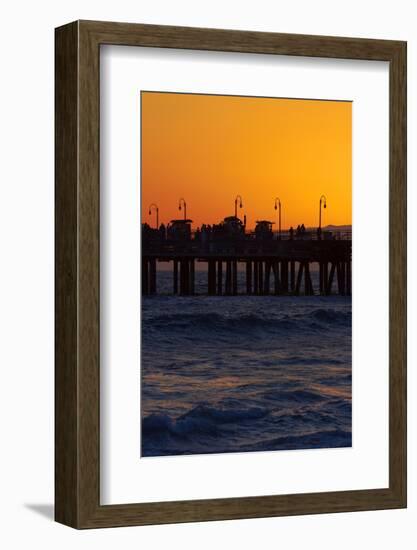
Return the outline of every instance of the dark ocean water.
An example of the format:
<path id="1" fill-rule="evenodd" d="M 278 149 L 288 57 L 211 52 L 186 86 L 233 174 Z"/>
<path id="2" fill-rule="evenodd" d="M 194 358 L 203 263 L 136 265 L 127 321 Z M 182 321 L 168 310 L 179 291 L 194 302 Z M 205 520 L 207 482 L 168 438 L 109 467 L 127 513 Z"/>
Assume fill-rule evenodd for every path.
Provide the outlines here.
<path id="1" fill-rule="evenodd" d="M 159 295 L 143 298 L 142 306 L 142 456 L 151 456 L 334 447 L 351 447 L 351 297 L 291 297 L 259 296 L 210 297 L 206 296 L 182 297 Z M 171 273 L 158 272 L 158 292 L 167 293 L 171 286 Z M 206 276 L 204 272 L 196 272 L 197 291 L 205 291 Z M 243 286 L 243 274 L 239 273 L 240 282 Z"/>

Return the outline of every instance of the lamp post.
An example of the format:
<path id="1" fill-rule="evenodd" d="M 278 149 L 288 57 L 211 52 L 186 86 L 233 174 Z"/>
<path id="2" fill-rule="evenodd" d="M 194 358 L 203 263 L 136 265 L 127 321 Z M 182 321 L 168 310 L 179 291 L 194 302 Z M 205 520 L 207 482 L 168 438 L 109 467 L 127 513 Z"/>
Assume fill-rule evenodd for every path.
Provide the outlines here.
<path id="1" fill-rule="evenodd" d="M 279 226 L 278 235 L 278 239 L 281 240 L 281 202 L 278 196 L 275 199 L 275 205 L 274 207 L 276 211 L 278 209 Z"/>
<path id="2" fill-rule="evenodd" d="M 243 206 L 242 197 L 239 195 L 237 195 L 235 199 L 235 218 L 237 218 L 237 209 L 239 203 L 239 207 L 242 208 Z"/>
<path id="3" fill-rule="evenodd" d="M 152 209 L 155 209 L 156 215 L 156 229 L 160 228 L 159 227 L 159 210 L 158 206 L 154 203 L 152 203 L 149 207 L 149 215 L 153 214 L 152 213 Z"/>
<path id="4" fill-rule="evenodd" d="M 180 198 L 179 201 L 179 208 L 180 212 L 182 209 L 182 205 L 183 205 L 184 211 L 184 220 L 188 219 L 187 218 L 186 209 L 187 208 L 186 203 L 184 198 Z"/>
<path id="5" fill-rule="evenodd" d="M 321 219 L 322 213 L 321 215 L 322 209 L 322 204 L 324 209 L 326 209 L 327 205 L 326 203 L 326 199 L 325 195 L 321 195 L 319 203 L 319 224 L 318 233 L 320 240 L 321 238 Z"/>

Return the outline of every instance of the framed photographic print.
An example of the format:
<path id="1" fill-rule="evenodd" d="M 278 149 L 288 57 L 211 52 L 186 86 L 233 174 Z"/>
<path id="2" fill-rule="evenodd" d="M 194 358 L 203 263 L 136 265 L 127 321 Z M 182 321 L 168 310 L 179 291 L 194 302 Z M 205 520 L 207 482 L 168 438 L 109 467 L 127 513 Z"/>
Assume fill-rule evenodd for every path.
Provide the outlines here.
<path id="1" fill-rule="evenodd" d="M 56 29 L 56 521 L 78 528 L 87 528 L 399 508 L 406 507 L 406 43 L 395 41 L 80 21 Z"/>

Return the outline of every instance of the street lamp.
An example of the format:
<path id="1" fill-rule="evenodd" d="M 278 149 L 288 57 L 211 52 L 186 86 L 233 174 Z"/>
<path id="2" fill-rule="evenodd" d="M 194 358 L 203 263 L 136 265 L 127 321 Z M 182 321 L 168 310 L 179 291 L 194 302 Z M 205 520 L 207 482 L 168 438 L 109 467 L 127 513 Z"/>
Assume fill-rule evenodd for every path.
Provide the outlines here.
<path id="1" fill-rule="evenodd" d="M 154 209 L 156 213 L 156 229 L 160 228 L 159 227 L 159 210 L 158 206 L 154 203 L 152 203 L 149 207 L 149 215 L 151 215 L 152 211 L 152 209 Z"/>
<path id="2" fill-rule="evenodd" d="M 322 203 L 325 210 L 327 206 L 326 202 L 326 198 L 325 195 L 321 195 L 319 203 L 319 223 L 318 234 L 320 239 L 321 237 L 321 216 L 322 216 L 321 212 L 322 208 Z"/>
<path id="3" fill-rule="evenodd" d="M 278 210 L 279 216 L 279 228 L 278 237 L 280 241 L 281 239 L 281 202 L 278 196 L 275 199 L 275 210 L 279 209 Z"/>
<path id="4" fill-rule="evenodd" d="M 186 211 L 186 203 L 184 199 L 185 198 L 180 198 L 179 203 L 179 208 L 180 212 L 182 209 L 182 205 L 183 203 L 184 213 L 184 220 L 188 219 L 187 218 Z"/>
<path id="5" fill-rule="evenodd" d="M 242 197 L 239 195 L 237 195 L 235 199 L 235 218 L 237 218 L 237 207 L 239 203 L 239 207 L 242 208 L 243 206 Z"/>

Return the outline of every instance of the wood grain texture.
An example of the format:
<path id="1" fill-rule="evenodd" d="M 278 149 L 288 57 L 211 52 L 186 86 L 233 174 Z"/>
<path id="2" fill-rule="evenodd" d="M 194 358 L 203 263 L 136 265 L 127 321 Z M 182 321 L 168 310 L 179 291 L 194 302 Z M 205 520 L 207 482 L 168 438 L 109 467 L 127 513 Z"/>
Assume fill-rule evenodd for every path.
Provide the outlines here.
<path id="1" fill-rule="evenodd" d="M 78 162 L 77 158 L 78 140 L 77 116 L 78 88 L 78 68 L 77 55 L 78 25 L 74 23 L 67 26 L 65 32 L 56 32 L 55 73 L 56 82 L 55 93 L 55 280 L 55 519 L 70 526 L 78 524 L 77 509 L 79 500 L 78 493 L 78 475 L 77 450 L 79 443 L 77 427 L 78 396 L 77 385 L 78 380 L 77 363 L 78 348 L 77 333 L 77 244 L 78 238 L 77 211 Z"/>
<path id="2" fill-rule="evenodd" d="M 406 76 L 407 66 L 406 43 L 400 48 L 396 48 L 390 63 L 390 177 L 389 200 L 390 211 L 389 254 L 389 306 L 390 394 L 389 398 L 390 476 L 390 488 L 406 503 L 407 480 L 406 475 L 407 449 L 407 436 L 406 423 L 407 401 L 406 381 L 407 349 L 406 339 L 407 331 L 407 258 L 407 190 L 406 186 L 407 170 L 407 99 Z"/>
<path id="3" fill-rule="evenodd" d="M 87 528 L 199 521 L 398 508 L 406 507 L 406 46 L 405 42 L 176 27 L 80 21 L 56 29 L 56 520 L 76 528 Z M 99 337 L 99 197 L 99 94 L 99 52 L 101 44 L 111 44 L 220 51 L 389 61 L 390 65 L 390 378 L 390 445 L 390 481 L 387 489 L 304 494 L 102 506 L 99 499 L 100 462 L 99 398 L 100 378 Z"/>

